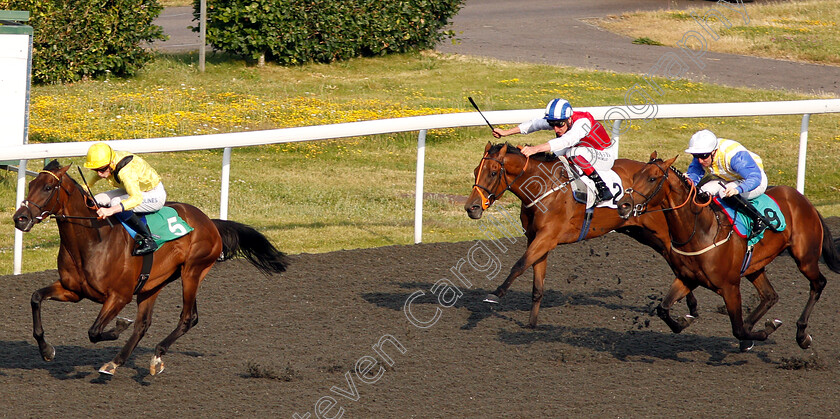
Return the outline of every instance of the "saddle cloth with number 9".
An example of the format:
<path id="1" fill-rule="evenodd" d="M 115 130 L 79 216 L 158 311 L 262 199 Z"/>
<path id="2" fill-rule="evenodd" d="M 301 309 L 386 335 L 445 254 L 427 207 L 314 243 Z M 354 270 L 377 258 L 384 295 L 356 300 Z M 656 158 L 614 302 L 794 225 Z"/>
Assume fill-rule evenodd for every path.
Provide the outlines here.
<path id="1" fill-rule="evenodd" d="M 138 216 L 145 221 L 149 227 L 155 241 L 159 246 L 168 241 L 174 240 L 186 235 L 194 229 L 183 220 L 173 208 L 165 206 L 162 209 L 156 212 Z M 136 232 L 124 223 L 122 223 L 133 239 Z"/>

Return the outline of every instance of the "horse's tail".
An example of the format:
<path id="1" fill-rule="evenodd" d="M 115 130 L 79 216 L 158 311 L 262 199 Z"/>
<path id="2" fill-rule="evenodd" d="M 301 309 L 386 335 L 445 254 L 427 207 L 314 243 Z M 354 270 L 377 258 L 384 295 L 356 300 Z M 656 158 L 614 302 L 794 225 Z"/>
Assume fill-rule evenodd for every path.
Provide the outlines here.
<path id="1" fill-rule="evenodd" d="M 272 243 L 261 233 L 249 226 L 241 223 L 227 220 L 212 219 L 221 236 L 223 245 L 222 261 L 229 259 L 241 254 L 257 268 L 266 275 L 284 272 L 288 264 L 288 260 L 285 254 L 276 249 Z"/>
<path id="2" fill-rule="evenodd" d="M 822 256 L 827 266 L 836 273 L 840 273 L 840 251 L 837 246 L 837 244 L 833 238 L 831 233 L 822 216 L 820 214 L 820 219 L 823 230 L 823 237 Z"/>

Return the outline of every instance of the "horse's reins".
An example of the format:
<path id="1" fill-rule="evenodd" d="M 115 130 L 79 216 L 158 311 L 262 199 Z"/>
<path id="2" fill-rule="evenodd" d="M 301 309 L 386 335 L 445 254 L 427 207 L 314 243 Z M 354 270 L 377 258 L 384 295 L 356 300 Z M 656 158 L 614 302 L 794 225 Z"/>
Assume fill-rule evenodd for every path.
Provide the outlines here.
<path id="1" fill-rule="evenodd" d="M 476 183 L 474 183 L 473 187 L 482 199 L 481 204 L 482 210 L 486 210 L 493 203 L 489 200 L 492 198 L 495 202 L 497 198 L 496 194 L 491 191 L 487 188 L 478 184 L 484 166 L 483 162 L 486 160 L 490 160 L 495 161 L 500 164 L 499 178 L 494 186 L 498 185 L 504 177 L 506 185 L 502 192 L 509 190 L 512 185 L 524 174 L 527 169 L 530 160 L 530 156 L 526 156 L 526 161 L 521 172 L 511 182 L 507 182 L 504 161 L 490 157 L 488 157 L 488 152 L 485 153 L 481 160 L 482 162 L 479 167 L 479 171 L 476 176 Z M 483 195 L 486 191 L 487 196 Z"/>
<path id="2" fill-rule="evenodd" d="M 634 205 L 633 212 L 633 216 L 639 216 L 646 213 L 651 213 L 661 211 L 669 211 L 678 209 L 688 204 L 689 201 L 693 201 L 693 204 L 701 208 L 710 205 L 712 201 L 711 199 L 705 203 L 698 203 L 696 199 L 698 194 L 697 189 L 693 182 L 690 185 L 689 191 L 685 201 L 681 204 L 673 207 L 663 208 L 651 211 L 647 211 L 647 205 L 659 192 L 663 186 L 669 175 L 669 171 L 662 168 L 656 161 L 652 160 L 647 164 L 653 164 L 663 172 L 663 176 L 652 193 L 648 196 L 631 188 L 627 188 L 624 193 L 629 194 L 635 193 L 646 199 L 643 203 Z M 697 251 L 689 252 L 680 251 L 675 247 L 687 245 L 694 237 L 697 231 L 697 223 L 700 212 L 698 211 L 695 215 L 693 230 L 690 236 L 685 242 L 677 243 L 671 240 L 672 245 L 671 250 L 678 254 L 688 256 L 696 256 L 704 253 L 727 242 L 732 237 L 732 229 L 729 233 L 726 238 Z"/>
<path id="3" fill-rule="evenodd" d="M 664 174 L 657 186 L 649 196 L 630 188 L 625 189 L 625 194 L 637 194 L 645 198 L 644 202 L 634 205 L 632 216 L 639 216 L 646 213 L 661 212 L 675 210 L 681 208 L 689 203 L 694 198 L 693 202 L 695 206 L 702 207 L 708 206 L 711 202 L 711 200 L 705 204 L 696 202 L 696 198 L 698 194 L 697 190 L 694 184 L 692 183 L 685 202 L 677 206 L 648 211 L 647 209 L 647 205 L 660 191 L 668 177 L 669 171 L 663 168 L 653 161 L 652 161 L 647 164 L 655 164 Z"/>

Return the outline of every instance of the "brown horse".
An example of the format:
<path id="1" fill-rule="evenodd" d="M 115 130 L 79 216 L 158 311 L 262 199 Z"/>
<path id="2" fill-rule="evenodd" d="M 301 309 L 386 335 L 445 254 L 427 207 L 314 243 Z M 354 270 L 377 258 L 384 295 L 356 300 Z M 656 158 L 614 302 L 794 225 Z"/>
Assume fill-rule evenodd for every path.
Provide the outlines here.
<path id="1" fill-rule="evenodd" d="M 561 160 L 550 153 L 534 155 L 527 159 L 516 147 L 505 144 L 492 145 L 488 141 L 484 155 L 475 170 L 475 185 L 464 207 L 471 219 L 479 219 L 487 208 L 508 189 L 522 201 L 520 218 L 527 240 L 527 249 L 522 257 L 515 263 L 503 284 L 485 298 L 486 302 L 497 303 L 504 296 L 515 279 L 533 265 L 532 305 L 529 322 L 530 327 L 535 327 L 543 293 L 548 253 L 559 244 L 566 244 L 600 236 L 614 230 L 624 233 L 664 254 L 670 249 L 670 241 L 663 214 L 655 213 L 627 221 L 619 216 L 614 208 L 595 208 L 587 229 L 583 231 L 586 217 L 584 205 L 575 202 L 569 183 L 569 176 Z M 625 159 L 616 159 L 613 169 L 621 178 L 626 183 L 633 174 L 644 167 L 644 163 Z M 694 296 L 690 294 L 685 298 L 690 312 L 680 323 L 686 326 L 698 316 Z"/>
<path id="2" fill-rule="evenodd" d="M 194 230 L 185 236 L 166 243 L 154 254 L 154 263 L 147 281 L 136 291 L 144 257 L 131 256 L 132 239 L 122 226 L 97 219 L 95 211 L 86 205 L 91 199 L 67 173 L 69 166 L 61 168 L 54 159 L 29 184 L 29 195 L 13 216 L 16 228 L 26 233 L 37 223 L 51 215 L 56 218 L 60 236 L 58 263 L 59 280 L 51 285 L 34 292 L 31 299 L 33 318 L 33 335 L 38 344 L 41 355 L 46 362 L 55 358 L 55 348 L 45 341 L 41 318 L 41 303 L 47 299 L 74 302 L 86 298 L 103 305 L 88 333 L 91 342 L 115 340 L 132 322 L 119 317 L 111 330 L 104 329 L 137 294 L 137 312 L 133 333 L 116 357 L 101 368 L 100 373 L 111 375 L 126 361 L 151 324 L 153 305 L 160 292 L 167 284 L 181 277 L 183 289 L 183 308 L 176 329 L 156 346 L 150 365 L 151 375 L 164 371 L 161 357 L 173 342 L 188 331 L 198 322 L 196 296 L 200 283 L 216 261 L 242 254 L 265 274 L 284 272 L 286 268 L 286 258 L 260 233 L 248 226 L 235 222 L 210 219 L 196 207 L 181 203 L 168 203 Z"/>
<path id="3" fill-rule="evenodd" d="M 780 320 L 766 321 L 764 330 L 752 331 L 753 326 L 778 301 L 778 296 L 766 277 L 765 267 L 787 248 L 802 273 L 810 282 L 810 294 L 806 305 L 797 323 L 796 341 L 802 349 L 808 348 L 813 340 L 805 331 L 811 312 L 826 283 L 818 265 L 821 255 L 832 271 L 840 273 L 840 258 L 829 230 L 820 214 L 806 198 L 793 188 L 782 186 L 768 188 L 766 194 L 776 201 L 788 225 L 783 231 L 766 230 L 763 237 L 754 247 L 751 260 L 744 258 L 748 249 L 747 240 L 732 233 L 733 228 L 730 222 L 705 201 L 697 199 L 695 186 L 671 166 L 677 157 L 662 162 L 653 152 L 650 161 L 634 175 L 623 197 L 618 201 L 620 214 L 624 217 L 635 215 L 647 216 L 658 211 L 664 212 L 672 242 L 671 251 L 664 255 L 678 279 L 674 283 L 658 309 L 659 314 L 677 333 L 679 326 L 670 318 L 669 311 L 671 305 L 701 285 L 722 296 L 730 318 L 733 334 L 741 343 L 741 350 L 750 350 L 754 340 L 763 341 L 781 325 Z M 760 302 L 744 321 L 739 286 L 742 275 L 752 282 L 758 291 Z M 745 260 L 751 261 L 742 273 L 742 266 Z"/>

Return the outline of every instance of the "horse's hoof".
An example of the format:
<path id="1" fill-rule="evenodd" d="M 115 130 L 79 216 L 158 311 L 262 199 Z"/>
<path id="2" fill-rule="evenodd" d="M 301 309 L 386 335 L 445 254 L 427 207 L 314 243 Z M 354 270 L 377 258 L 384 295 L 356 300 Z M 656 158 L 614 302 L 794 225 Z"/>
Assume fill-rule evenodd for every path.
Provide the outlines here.
<path id="1" fill-rule="evenodd" d="M 49 344 L 45 344 L 45 345 L 41 350 L 41 354 L 44 361 L 49 362 L 53 361 L 55 357 L 56 352 L 54 347 L 53 346 Z"/>
<path id="2" fill-rule="evenodd" d="M 121 317 L 116 318 L 115 328 L 115 332 L 118 334 L 124 331 L 133 324 L 133 320 Z"/>
<path id="3" fill-rule="evenodd" d="M 810 334 L 809 334 L 805 336 L 806 337 L 799 342 L 798 343 L 801 349 L 807 349 L 811 346 L 812 342 L 812 338 Z"/>
<path id="4" fill-rule="evenodd" d="M 163 372 L 164 370 L 164 364 L 161 358 L 157 356 L 153 356 L 153 357 L 150 364 L 150 374 L 153 375 L 159 374 Z"/>
<path id="5" fill-rule="evenodd" d="M 739 348 L 741 352 L 747 352 L 751 350 L 754 346 L 754 341 L 752 340 L 744 340 L 740 341 L 740 348 Z"/>
<path id="6" fill-rule="evenodd" d="M 499 297 L 494 294 L 488 294 L 484 299 L 483 301 L 489 303 L 495 304 L 499 304 L 501 302 L 500 301 Z"/>
<path id="7" fill-rule="evenodd" d="M 678 323 L 681 329 L 680 330 L 687 328 L 696 318 L 693 316 L 689 314 L 686 315 L 678 319 Z"/>
<path id="8" fill-rule="evenodd" d="M 113 362 L 108 362 L 99 369 L 99 374 L 109 375 L 113 376 L 118 366 Z"/>
<path id="9" fill-rule="evenodd" d="M 775 319 L 771 321 L 770 320 L 766 321 L 765 326 L 765 331 L 769 334 L 775 331 L 781 326 L 783 322 L 779 319 Z"/>

